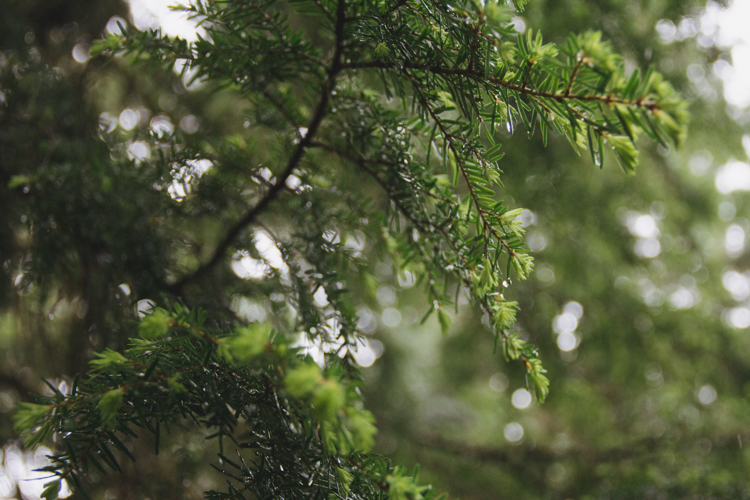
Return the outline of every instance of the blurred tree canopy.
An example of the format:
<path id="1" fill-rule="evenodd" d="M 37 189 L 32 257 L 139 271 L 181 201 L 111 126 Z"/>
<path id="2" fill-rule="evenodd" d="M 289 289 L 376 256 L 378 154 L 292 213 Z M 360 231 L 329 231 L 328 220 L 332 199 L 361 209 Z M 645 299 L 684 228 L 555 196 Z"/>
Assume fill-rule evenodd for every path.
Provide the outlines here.
<path id="1" fill-rule="evenodd" d="M 750 230 L 742 178 L 747 111 L 722 100 L 720 83 L 732 59 L 710 23 L 725 6 L 670 0 L 522 2 L 321 0 L 193 2 L 190 12 L 201 27 L 190 41 L 131 26 L 128 4 L 120 2 L 0 2 L 0 439 L 0 498 L 90 495 L 96 498 L 429 498 L 441 492 L 459 498 L 744 498 L 749 496 L 745 444 L 750 442 L 748 337 L 750 284 L 744 234 Z"/>

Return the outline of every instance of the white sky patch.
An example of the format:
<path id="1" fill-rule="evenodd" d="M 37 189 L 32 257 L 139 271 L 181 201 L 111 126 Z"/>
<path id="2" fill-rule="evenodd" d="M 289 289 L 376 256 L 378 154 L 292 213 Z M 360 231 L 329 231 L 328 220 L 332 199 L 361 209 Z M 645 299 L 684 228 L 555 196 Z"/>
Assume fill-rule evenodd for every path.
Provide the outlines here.
<path id="1" fill-rule="evenodd" d="M 323 343 L 317 338 L 311 336 L 305 332 L 301 332 L 296 343 L 292 346 L 301 348 L 302 353 L 309 356 L 321 367 L 325 365 L 325 352 L 323 348 Z"/>
<path id="2" fill-rule="evenodd" d="M 738 108 L 747 108 L 750 104 L 750 31 L 747 26 L 750 19 L 750 1 L 744 0 L 733 0 L 725 10 L 718 3 L 710 1 L 698 20 L 699 32 L 698 43 L 703 46 L 716 46 L 730 52 L 732 63 L 728 66 L 722 64 L 714 65 L 714 70 L 724 85 L 724 96 L 727 103 Z"/>
<path id="3" fill-rule="evenodd" d="M 144 161 L 150 159 L 151 153 L 150 147 L 148 143 L 144 141 L 135 141 L 130 144 L 127 150 L 128 158 L 135 160 L 135 164 L 139 164 Z"/>
<path id="4" fill-rule="evenodd" d="M 239 277 L 243 279 L 261 279 L 267 276 L 269 269 L 267 263 L 262 260 L 252 258 L 246 250 L 242 250 L 235 253 L 232 258 L 231 266 L 234 273 Z"/>
<path id="5" fill-rule="evenodd" d="M 274 241 L 269 234 L 262 230 L 255 232 L 255 246 L 260 254 L 268 263 L 272 267 L 282 272 L 282 275 L 287 276 L 289 272 L 288 268 L 279 249 L 277 247 Z"/>
<path id="6" fill-rule="evenodd" d="M 687 69 L 688 78 L 699 88 L 707 89 L 708 94 L 713 93 L 706 79 L 707 73 L 712 72 L 723 83 L 723 96 L 727 104 L 727 114 L 736 120 L 745 115 L 744 111 L 750 107 L 750 30 L 748 26 L 750 19 L 750 0 L 729 0 L 727 8 L 712 0 L 710 0 L 699 16 L 683 18 L 678 25 L 667 19 L 662 19 L 656 24 L 655 28 L 662 42 L 666 44 L 695 37 L 699 46 L 705 49 L 713 47 L 725 52 L 710 65 L 691 64 Z M 716 173 L 716 186 L 720 193 L 726 194 L 736 191 L 750 191 L 750 164 L 732 159 Z M 694 175 L 703 175 L 711 165 L 710 154 L 696 156 L 690 160 L 690 168 Z M 750 155 L 750 137 L 743 139 L 743 145 Z"/>
<path id="7" fill-rule="evenodd" d="M 264 307 L 260 304 L 246 297 L 238 295 L 234 295 L 231 300 L 230 305 L 230 309 L 239 317 L 249 322 L 263 321 L 266 317 L 266 312 Z"/>
<path id="8" fill-rule="evenodd" d="M 33 451 L 20 449 L 13 444 L 4 447 L 0 453 L 0 498 L 16 498 L 16 487 L 20 490 L 23 499 L 40 499 L 45 485 L 51 476 L 46 472 L 34 470 L 51 465 L 51 461 L 46 457 L 54 453 L 46 447 L 41 447 Z M 67 498 L 72 494 L 65 480 L 63 481 L 59 494 L 59 498 Z"/>
<path id="9" fill-rule="evenodd" d="M 169 8 L 173 5 L 183 4 L 187 3 L 174 0 L 129 0 L 132 22 L 138 30 L 156 29 L 161 28 L 164 34 L 179 37 L 189 41 L 196 41 L 199 34 L 205 38 L 205 31 L 196 26 L 196 21 L 188 18 L 187 12 L 179 11 L 174 11 Z"/>
<path id="10" fill-rule="evenodd" d="M 336 318 L 331 318 L 326 321 L 326 325 L 319 331 L 313 328 L 310 332 L 301 332 L 293 346 L 301 348 L 302 353 L 311 357 L 319 366 L 323 367 L 325 363 L 325 354 L 335 354 L 341 357 L 350 352 L 359 366 L 364 367 L 370 366 L 382 355 L 384 348 L 381 342 L 373 339 L 359 338 L 352 344 L 344 345 L 345 340 L 341 334 L 341 327 Z"/>
<path id="11" fill-rule="evenodd" d="M 301 185 L 302 181 L 296 176 L 292 174 L 292 175 L 289 176 L 285 182 L 285 184 L 289 189 L 294 190 L 295 190 Z"/>
<path id="12" fill-rule="evenodd" d="M 354 257 L 358 257 L 364 249 L 366 245 L 366 236 L 360 230 L 355 230 L 353 233 L 346 236 L 344 245 L 347 249 L 351 251 Z"/>
<path id="13" fill-rule="evenodd" d="M 325 290 L 321 285 L 316 291 L 313 296 L 314 301 L 316 305 L 320 308 L 326 307 L 329 303 L 327 295 Z"/>
<path id="14" fill-rule="evenodd" d="M 349 350 L 354 358 L 355 362 L 361 367 L 365 368 L 371 366 L 380 355 L 382 355 L 383 350 L 382 345 L 379 341 L 364 338 L 359 340 L 358 340 L 354 347 L 350 345 Z"/>
<path id="15" fill-rule="evenodd" d="M 198 159 L 196 160 L 187 160 L 184 165 L 177 163 L 172 163 L 172 170 L 170 173 L 173 179 L 172 183 L 168 186 L 167 191 L 171 198 L 178 202 L 184 201 L 188 194 L 193 192 L 201 177 L 213 167 L 213 163 L 209 160 L 205 159 Z"/>

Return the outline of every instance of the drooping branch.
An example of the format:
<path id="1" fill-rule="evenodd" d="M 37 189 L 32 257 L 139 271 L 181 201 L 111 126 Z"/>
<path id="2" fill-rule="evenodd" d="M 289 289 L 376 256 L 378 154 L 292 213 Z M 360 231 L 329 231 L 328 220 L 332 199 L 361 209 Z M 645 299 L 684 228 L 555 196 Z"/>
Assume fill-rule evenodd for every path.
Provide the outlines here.
<path id="1" fill-rule="evenodd" d="M 413 78 L 409 78 L 422 104 L 438 127 L 446 143 L 453 154 L 459 169 L 466 184 L 473 202 L 477 209 L 483 225 L 505 249 L 509 256 L 514 257 L 517 253 L 508 244 L 487 219 L 488 213 L 483 208 L 474 189 L 473 185 L 464 166 L 463 161 L 456 148 L 454 140 L 461 139 L 449 132 L 438 115 L 429 103 L 416 82 Z M 481 156 L 477 155 L 481 161 Z"/>

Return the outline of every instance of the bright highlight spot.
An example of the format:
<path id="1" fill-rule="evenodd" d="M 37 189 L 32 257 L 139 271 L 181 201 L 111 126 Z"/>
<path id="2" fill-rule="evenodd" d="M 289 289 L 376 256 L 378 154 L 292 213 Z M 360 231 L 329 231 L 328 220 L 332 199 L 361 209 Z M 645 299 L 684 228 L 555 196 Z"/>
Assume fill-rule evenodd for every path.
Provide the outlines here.
<path id="1" fill-rule="evenodd" d="M 516 221 L 521 222 L 523 228 L 525 228 L 536 223 L 537 218 L 535 214 L 531 211 L 527 209 L 523 209 L 520 215 L 515 218 Z"/>
<path id="2" fill-rule="evenodd" d="M 571 301 L 566 303 L 563 309 L 563 313 L 572 314 L 579 321 L 583 315 L 583 306 L 579 302 L 575 301 Z"/>
<path id="3" fill-rule="evenodd" d="M 255 235 L 255 246 L 260 254 L 268 263 L 273 268 L 281 271 L 282 275 L 288 275 L 289 271 L 281 253 L 273 239 L 264 231 L 257 231 Z"/>
<path id="4" fill-rule="evenodd" d="M 82 64 L 88 61 L 90 57 L 90 48 L 88 44 L 83 42 L 79 42 L 79 43 L 75 45 L 72 51 L 72 56 L 75 61 Z"/>
<path id="5" fill-rule="evenodd" d="M 119 123 L 122 128 L 127 131 L 132 130 L 139 123 L 140 119 L 140 114 L 135 110 L 127 108 L 121 112 L 119 116 Z"/>
<path id="6" fill-rule="evenodd" d="M 738 225 L 731 225 L 727 230 L 725 238 L 725 246 L 728 257 L 735 258 L 742 254 L 745 244 L 745 233 L 742 227 Z"/>
<path id="7" fill-rule="evenodd" d="M 656 220 L 653 216 L 646 214 L 642 215 L 638 215 L 630 218 L 627 223 L 628 228 L 633 235 L 642 238 L 656 238 L 659 236 L 660 232 L 658 228 Z"/>
<path id="8" fill-rule="evenodd" d="M 164 114 L 159 114 L 152 118 L 150 123 L 150 127 L 153 133 L 159 138 L 163 137 L 165 135 L 171 135 L 174 131 L 174 126 L 168 116 Z"/>
<path id="9" fill-rule="evenodd" d="M 743 307 L 738 307 L 727 310 L 725 310 L 723 316 L 726 322 L 731 326 L 738 329 L 745 329 L 750 327 L 750 309 Z"/>
<path id="10" fill-rule="evenodd" d="M 717 396 L 717 392 L 713 386 L 709 385 L 704 385 L 698 390 L 696 397 L 699 403 L 706 406 L 712 404 L 716 400 Z"/>
<path id="11" fill-rule="evenodd" d="M 326 307 L 329 303 L 327 295 L 325 290 L 321 285 L 316 291 L 313 296 L 314 301 L 317 307 L 321 308 Z"/>
<path id="12" fill-rule="evenodd" d="M 526 409 L 531 405 L 532 399 L 531 395 L 529 391 L 525 389 L 518 389 L 512 394 L 511 401 L 513 406 L 519 409 Z"/>
<path id="13" fill-rule="evenodd" d="M 645 258 L 654 258 L 658 256 L 661 251 L 661 247 L 660 242 L 656 239 L 649 238 L 647 239 L 638 239 L 635 244 L 634 249 L 635 253 L 640 257 Z"/>
<path id="14" fill-rule="evenodd" d="M 553 323 L 553 331 L 558 334 L 565 332 L 571 332 L 575 331 L 578 325 L 578 318 L 573 314 L 569 312 L 565 312 L 559 315 L 554 318 Z"/>
<path id="15" fill-rule="evenodd" d="M 246 250 L 242 250 L 235 253 L 232 258 L 231 266 L 234 273 L 239 277 L 243 279 L 260 279 L 265 278 L 269 270 L 268 265 L 262 260 L 252 258 Z"/>
<path id="16" fill-rule="evenodd" d="M 118 35 L 122 34 L 122 30 L 120 26 L 127 27 L 127 22 L 119 16 L 114 16 L 109 19 L 106 26 L 106 30 L 108 34 Z"/>
<path id="17" fill-rule="evenodd" d="M 149 314 L 153 310 L 154 304 L 152 300 L 148 299 L 142 299 L 137 302 L 136 307 L 136 311 L 140 319 L 144 318 L 146 314 Z"/>
<path id="18" fill-rule="evenodd" d="M 672 309 L 679 310 L 687 309 L 691 308 L 694 304 L 696 302 L 692 291 L 684 287 L 680 286 L 674 291 L 670 294 L 669 298 L 669 302 Z"/>
<path id="19" fill-rule="evenodd" d="M 750 281 L 746 275 L 733 271 L 727 271 L 722 278 L 722 282 L 724 287 L 732 296 L 734 300 L 741 301 L 750 297 Z"/>
<path id="20" fill-rule="evenodd" d="M 25 451 L 12 444 L 4 447 L 0 452 L 0 499 L 20 498 L 29 499 L 40 499 L 45 485 L 49 481 L 50 473 L 38 470 L 52 464 L 47 456 L 55 454 L 47 447 L 41 447 L 33 451 Z M 63 480 L 58 498 L 69 498 L 71 492 L 66 482 Z M 20 492 L 20 497 L 16 496 L 16 487 Z"/>
<path id="21" fill-rule="evenodd" d="M 137 164 L 149 159 L 151 155 L 151 151 L 150 147 L 148 143 L 144 141 L 133 141 L 128 148 L 127 153 L 129 158 L 136 161 L 134 162 Z"/>
<path id="22" fill-rule="evenodd" d="M 517 443 L 521 441 L 524 435 L 524 429 L 519 423 L 515 422 L 511 422 L 505 426 L 503 434 L 508 441 L 512 443 Z"/>
<path id="23" fill-rule="evenodd" d="M 185 12 L 179 11 L 172 11 L 169 7 L 177 3 L 175 0 L 129 0 L 132 20 L 134 25 L 140 30 L 157 29 L 161 28 L 165 35 L 178 36 L 189 41 L 196 41 L 199 34 L 205 38 L 205 32 L 202 28 L 197 28 L 195 20 L 190 20 Z"/>
<path id="24" fill-rule="evenodd" d="M 357 341 L 355 347 L 348 347 L 357 364 L 361 367 L 365 368 L 371 366 L 379 356 L 377 352 L 372 348 L 368 339 L 365 338 Z"/>
<path id="25" fill-rule="evenodd" d="M 573 333 L 569 332 L 563 332 L 558 336 L 557 340 L 557 344 L 559 349 L 564 352 L 568 352 L 574 350 L 578 345 L 578 338 Z"/>
<path id="26" fill-rule="evenodd" d="M 728 194 L 737 191 L 746 191 L 750 190 L 750 164 L 739 161 L 731 161 L 719 168 L 716 174 L 715 183 L 717 190 L 723 194 Z"/>

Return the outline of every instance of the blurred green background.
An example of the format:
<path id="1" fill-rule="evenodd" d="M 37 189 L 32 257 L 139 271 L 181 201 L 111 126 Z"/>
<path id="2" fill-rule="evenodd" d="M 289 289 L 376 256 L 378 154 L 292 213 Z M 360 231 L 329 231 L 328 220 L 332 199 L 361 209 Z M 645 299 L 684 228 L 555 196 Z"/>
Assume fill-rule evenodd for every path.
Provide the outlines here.
<path id="1" fill-rule="evenodd" d="M 693 118 L 687 143 L 679 150 L 644 144 L 637 176 L 625 176 L 611 157 L 600 170 L 574 153 L 561 135 L 551 136 L 548 148 L 519 128 L 504 139 L 506 204 L 528 208 L 522 215 L 537 267 L 530 281 L 514 283 L 507 295 L 521 305 L 517 329 L 539 348 L 552 382 L 549 400 L 540 406 L 527 391 L 522 368 L 504 362 L 480 313 L 460 299 L 451 333 L 442 337 L 435 322 L 420 323 L 426 299 L 408 274 L 395 272 L 391 263 L 372 251 L 378 299 L 360 310 L 361 327 L 371 333 L 369 354 L 363 356 L 366 404 L 378 419 L 377 450 L 404 465 L 422 464 L 422 478 L 453 497 L 480 499 L 750 498 L 750 301 L 750 258 L 747 250 L 750 135 L 750 1 L 725 4 L 662 0 L 533 0 L 515 22 L 518 29 L 541 30 L 547 40 L 561 42 L 570 31 L 601 30 L 633 68 L 654 64 L 690 101 Z M 65 388 L 96 350 L 123 348 L 145 299 L 156 299 L 174 276 L 172 262 L 212 248 L 204 245 L 222 232 L 222 217 L 243 203 L 226 185 L 243 182 L 241 169 L 202 180 L 200 203 L 182 203 L 203 171 L 173 174 L 173 182 L 153 190 L 161 178 L 111 160 L 114 151 L 137 162 L 154 154 L 137 135 L 138 130 L 181 130 L 189 142 L 242 137 L 247 106 L 236 96 L 201 84 L 187 85 L 175 72 L 148 73 L 121 60 L 106 62 L 87 58 L 91 41 L 122 26 L 158 27 L 190 37 L 190 23 L 173 19 L 155 2 L 0 0 L 0 435 L 0 498 L 39 498 L 41 482 L 24 481 L 44 460 L 44 452 L 22 452 L 9 420 L 13 405 L 45 390 L 42 376 Z M 141 459 L 120 476 L 89 477 L 93 498 L 202 498 L 202 492 L 223 480 L 207 466 L 217 451 L 188 430 L 172 437 L 171 448 L 154 458 L 149 443 L 132 443 Z M 274 306 L 261 281 L 239 264 L 192 294 L 192 304 L 224 308 L 227 319 L 262 320 Z M 10 182 L 18 176 L 33 177 L 38 187 L 30 192 Z M 256 237 L 254 254 L 270 260 Z"/>

